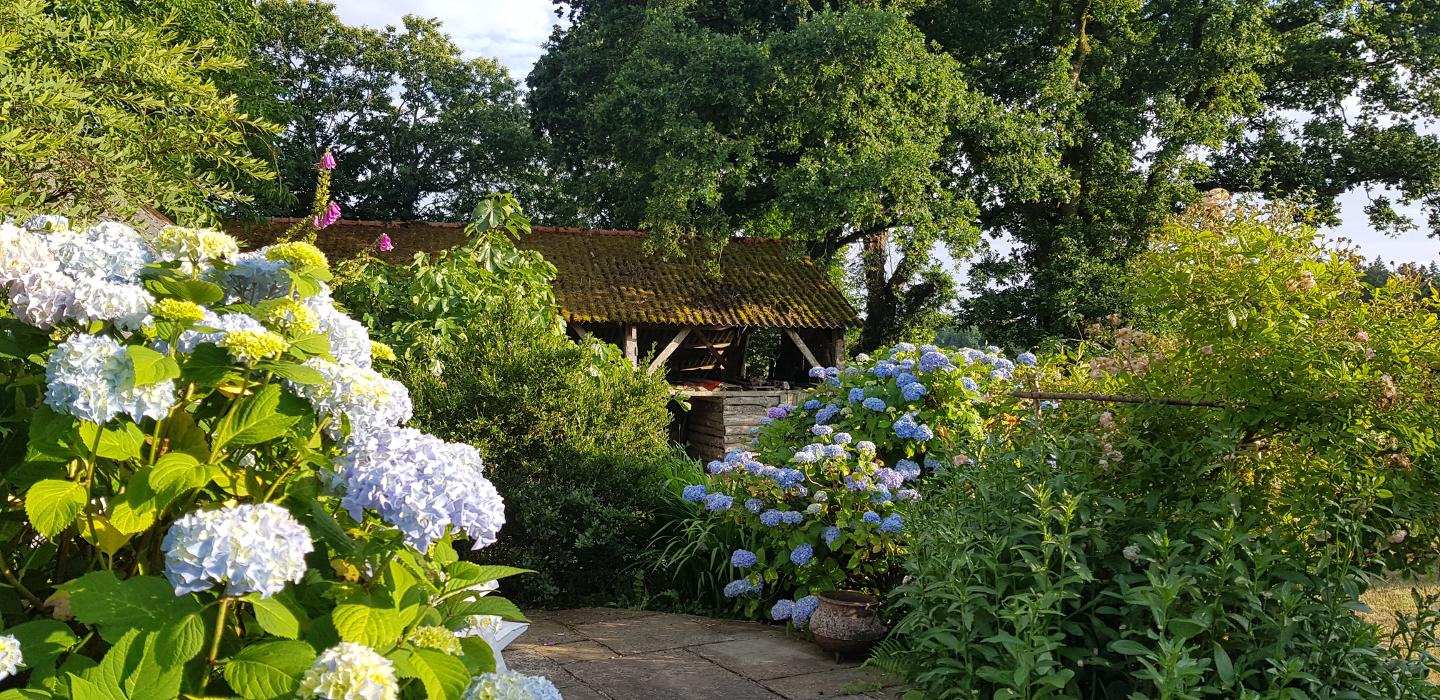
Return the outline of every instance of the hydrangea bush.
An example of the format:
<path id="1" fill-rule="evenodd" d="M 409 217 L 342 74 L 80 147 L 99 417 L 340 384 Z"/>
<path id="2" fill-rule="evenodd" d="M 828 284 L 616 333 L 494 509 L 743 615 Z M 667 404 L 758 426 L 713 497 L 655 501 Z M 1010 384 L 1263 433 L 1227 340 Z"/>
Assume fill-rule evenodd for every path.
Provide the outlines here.
<path id="1" fill-rule="evenodd" d="M 479 627 L 497 619 L 524 620 L 512 602 L 488 593 L 494 581 L 524 570 L 460 562 L 453 544 L 490 545 L 505 522 L 504 505 L 475 450 L 406 428 L 412 409 L 406 388 L 376 371 L 377 360 L 394 357 L 330 299 L 326 256 L 309 243 L 282 243 L 247 253 L 223 232 L 170 227 L 148 237 L 117 223 L 75 228 L 61 217 L 38 217 L 20 225 L 0 223 L 0 377 L 0 689 L 10 698 L 156 698 L 234 696 L 245 698 L 484 698 L 494 658 Z M 538 691 L 502 697 L 559 697 Z"/>
<path id="2" fill-rule="evenodd" d="M 863 355 L 844 368 L 816 368 L 811 375 L 819 382 L 797 406 L 783 405 L 770 410 L 749 451 L 737 450 L 707 465 L 708 480 L 685 487 L 682 498 L 696 505 L 687 537 L 716 532 L 720 522 L 735 536 L 726 542 L 724 597 L 735 601 L 741 612 L 803 625 L 815 608 L 817 594 L 844 588 L 884 593 L 896 584 L 906 543 L 906 507 L 922 498 L 929 475 L 965 462 L 988 422 L 1005 424 L 1006 411 L 1017 407 L 1011 391 L 1031 374 L 1037 358 L 1027 353 L 1012 360 L 1001 355 L 999 348 L 948 350 L 902 343 L 873 358 Z"/>

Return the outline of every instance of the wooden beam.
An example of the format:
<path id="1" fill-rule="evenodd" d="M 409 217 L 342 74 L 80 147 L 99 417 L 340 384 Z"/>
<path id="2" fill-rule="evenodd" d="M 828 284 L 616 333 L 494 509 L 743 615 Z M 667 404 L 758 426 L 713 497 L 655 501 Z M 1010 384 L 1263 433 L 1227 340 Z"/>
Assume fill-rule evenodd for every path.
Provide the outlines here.
<path id="1" fill-rule="evenodd" d="M 648 367 L 648 371 L 653 372 L 674 352 L 691 332 L 691 328 L 687 327 L 682 327 L 672 339 L 652 360 Z"/>
<path id="2" fill-rule="evenodd" d="M 570 326 L 576 333 L 579 339 L 583 340 L 591 334 L 588 330 L 577 324 L 570 324 Z"/>
<path id="3" fill-rule="evenodd" d="M 784 330 L 788 337 L 801 353 L 804 358 L 810 363 L 812 367 L 822 367 L 823 365 L 816 359 L 814 355 L 795 330 L 786 327 Z"/>
<path id="4" fill-rule="evenodd" d="M 832 331 L 833 335 L 832 344 L 832 350 L 834 361 L 834 366 L 843 368 L 845 360 L 845 350 L 846 334 L 844 329 L 840 329 Z"/>
<path id="5" fill-rule="evenodd" d="M 634 325 L 625 325 L 622 330 L 623 336 L 623 346 L 625 358 L 634 366 L 638 367 L 638 328 Z"/>

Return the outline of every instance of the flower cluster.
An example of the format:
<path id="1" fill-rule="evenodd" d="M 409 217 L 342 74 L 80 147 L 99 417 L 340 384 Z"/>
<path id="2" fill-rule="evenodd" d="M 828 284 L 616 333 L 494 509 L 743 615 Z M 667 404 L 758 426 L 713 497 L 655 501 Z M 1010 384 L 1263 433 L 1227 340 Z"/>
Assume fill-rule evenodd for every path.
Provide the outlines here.
<path id="1" fill-rule="evenodd" d="M 379 428 L 352 434 L 341 455 L 334 460 L 332 485 L 343 492 L 341 505 L 358 521 L 366 509 L 373 510 L 386 522 L 400 530 L 408 544 L 424 552 L 452 526 L 473 539 L 475 550 L 495 542 L 504 520 L 504 503 L 492 483 L 483 476 L 483 465 L 478 452 L 469 445 L 447 442 L 410 428 Z"/>
<path id="2" fill-rule="evenodd" d="M 238 244 L 233 238 L 222 232 L 207 228 L 199 229 L 174 226 L 166 226 L 151 238 L 150 242 L 155 252 L 156 260 L 180 262 L 201 268 L 209 268 L 213 263 L 231 260 L 239 254 Z M 186 271 L 196 268 L 181 266 Z"/>
<path id="3" fill-rule="evenodd" d="M 149 320 L 149 309 L 156 299 L 140 285 L 139 274 L 152 257 L 146 242 L 130 227 L 116 223 L 103 223 L 80 232 L 70 231 L 66 219 L 31 220 L 24 229 L 9 223 L 0 223 L 0 288 L 8 298 L 12 312 L 27 324 L 46 330 L 66 320 L 84 324 L 106 322 L 123 331 L 137 331 Z"/>
<path id="4" fill-rule="evenodd" d="M 101 424 L 123 414 L 137 421 L 143 418 L 159 419 L 167 415 L 176 402 L 174 381 L 167 380 L 144 386 L 135 386 L 134 367 L 124 347 L 117 341 L 107 336 L 76 334 L 59 344 L 49 356 L 46 367 L 46 404 L 56 411 Z"/>
<path id="5" fill-rule="evenodd" d="M 23 660 L 20 642 L 12 635 L 2 635 L 0 639 L 0 681 L 16 674 Z"/>
<path id="6" fill-rule="evenodd" d="M 318 414 L 328 416 L 334 421 L 328 429 L 336 437 L 343 434 L 342 423 L 348 423 L 351 433 L 359 434 L 408 423 L 413 410 L 408 391 L 404 385 L 370 370 L 351 364 L 333 361 L 322 358 L 310 358 L 305 365 L 319 372 L 324 381 L 316 384 L 295 384 L 291 387 L 297 395 L 309 401 Z"/>
<path id="7" fill-rule="evenodd" d="M 301 679 L 298 692 L 300 698 L 326 700 L 396 700 L 399 692 L 393 663 L 369 647 L 354 642 L 342 642 L 322 653 Z"/>
<path id="8" fill-rule="evenodd" d="M 475 677 L 461 696 L 462 700 L 561 700 L 561 694 L 548 679 L 538 676 L 529 676 L 512 671 L 485 673 Z"/>
<path id="9" fill-rule="evenodd" d="M 240 595 L 255 592 L 266 598 L 283 590 L 287 583 L 299 581 L 307 568 L 303 557 L 314 549 L 308 531 L 283 508 L 271 503 L 232 506 L 215 510 L 193 512 L 178 519 L 167 532 L 162 547 L 166 556 L 165 573 L 179 595 L 206 590 L 218 585 L 224 586 L 227 595 Z"/>
<path id="10" fill-rule="evenodd" d="M 434 625 L 423 625 L 415 628 L 408 637 L 408 641 L 416 647 L 434 649 L 453 655 L 461 654 L 462 648 L 458 637 L 456 633 L 446 628 Z"/>

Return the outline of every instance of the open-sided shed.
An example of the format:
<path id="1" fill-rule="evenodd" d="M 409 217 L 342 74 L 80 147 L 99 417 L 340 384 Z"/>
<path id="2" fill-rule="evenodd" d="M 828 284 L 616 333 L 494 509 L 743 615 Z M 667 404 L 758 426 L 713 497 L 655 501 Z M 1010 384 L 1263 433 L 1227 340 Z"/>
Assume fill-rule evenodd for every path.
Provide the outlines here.
<path id="1" fill-rule="evenodd" d="M 715 268 L 684 258 L 665 258 L 646 254 L 642 232 L 570 228 L 536 227 L 517 244 L 540 253 L 557 269 L 553 290 L 569 332 L 578 337 L 591 336 L 620 346 L 629 360 L 654 372 L 664 367 L 671 382 L 690 394 L 692 410 L 677 419 L 677 437 L 688 443 L 695 455 L 708 458 L 743 444 L 768 408 L 794 399 L 812 367 L 842 363 L 846 330 L 858 324 L 858 315 L 824 270 L 782 240 L 736 238 L 725 248 Z M 440 250 L 463 241 L 462 226 L 450 223 L 342 221 L 322 231 L 316 243 L 334 257 L 348 257 L 370 249 L 381 234 L 389 234 L 397 249 L 389 255 L 403 260 L 419 250 Z M 783 340 L 773 368 L 768 377 L 747 377 L 746 351 L 757 331 L 775 328 Z M 240 235 L 261 244 L 295 220 L 279 218 L 258 226 L 241 227 Z"/>

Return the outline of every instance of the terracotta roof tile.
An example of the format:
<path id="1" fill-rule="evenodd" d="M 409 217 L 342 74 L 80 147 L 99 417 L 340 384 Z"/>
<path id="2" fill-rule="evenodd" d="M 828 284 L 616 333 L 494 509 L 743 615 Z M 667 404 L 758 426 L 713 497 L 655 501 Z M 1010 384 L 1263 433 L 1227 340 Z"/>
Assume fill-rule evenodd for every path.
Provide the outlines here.
<path id="1" fill-rule="evenodd" d="M 642 232 L 536 226 L 518 245 L 539 252 L 558 269 L 553 289 L 566 320 L 581 323 L 634 323 L 641 324 L 811 328 L 842 328 L 858 325 L 858 315 L 821 267 L 798 255 L 793 247 L 778 240 L 738 238 L 727 246 L 720 259 L 720 276 L 708 274 L 701 266 L 684 259 L 666 259 L 644 254 Z M 316 243 L 333 258 L 342 259 L 368 251 L 383 259 L 405 260 L 418 251 L 434 252 L 460 244 L 464 239 L 462 224 L 426 222 L 341 221 L 321 232 Z M 277 218 L 258 224 L 237 222 L 228 230 L 255 246 L 269 243 L 295 219 Z M 396 250 L 383 254 L 375 251 L 375 241 L 383 234 L 390 235 Z"/>

